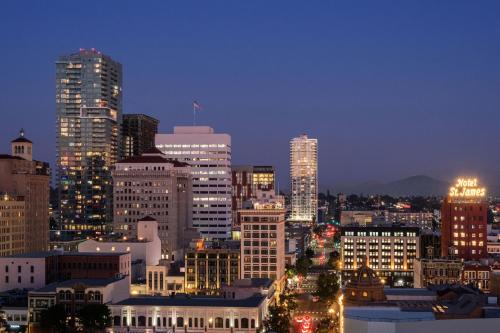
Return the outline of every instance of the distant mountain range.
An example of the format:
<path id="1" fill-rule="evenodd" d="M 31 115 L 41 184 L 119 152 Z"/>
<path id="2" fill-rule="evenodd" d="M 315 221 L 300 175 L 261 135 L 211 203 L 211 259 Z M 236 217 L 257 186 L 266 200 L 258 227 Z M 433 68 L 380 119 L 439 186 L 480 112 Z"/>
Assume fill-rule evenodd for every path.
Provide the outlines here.
<path id="1" fill-rule="evenodd" d="M 367 182 L 353 186 L 339 186 L 335 187 L 335 193 L 340 192 L 348 194 L 362 194 L 367 195 L 374 194 L 396 196 L 441 196 L 447 194 L 450 184 L 449 182 L 439 180 L 423 175 L 414 176 L 386 183 L 372 182 Z"/>

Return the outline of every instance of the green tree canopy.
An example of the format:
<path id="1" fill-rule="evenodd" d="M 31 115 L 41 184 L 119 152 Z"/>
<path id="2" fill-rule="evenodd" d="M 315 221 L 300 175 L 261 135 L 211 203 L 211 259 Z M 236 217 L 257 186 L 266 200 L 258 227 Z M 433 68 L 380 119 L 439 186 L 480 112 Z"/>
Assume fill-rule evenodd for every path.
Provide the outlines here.
<path id="1" fill-rule="evenodd" d="M 66 319 L 67 321 L 67 315 L 63 305 L 59 304 L 55 304 L 57 305 L 52 306 L 46 309 L 41 312 L 40 324 L 39 326 L 52 332 L 66 332 L 67 330 Z"/>
<path id="2" fill-rule="evenodd" d="M 102 304 L 88 304 L 79 311 L 77 316 L 85 332 L 97 332 L 102 331 L 111 324 L 111 314 L 109 309 L 106 305 Z"/>
<path id="3" fill-rule="evenodd" d="M 283 305 L 271 305 L 268 310 L 268 315 L 263 323 L 265 328 L 265 332 L 289 333 L 290 327 L 291 318 L 290 313 Z"/>
<path id="4" fill-rule="evenodd" d="M 339 280 L 337 274 L 328 272 L 323 272 L 319 274 L 317 281 L 317 288 L 316 295 L 320 297 L 323 300 L 328 301 L 332 301 L 335 297 L 339 289 Z"/>

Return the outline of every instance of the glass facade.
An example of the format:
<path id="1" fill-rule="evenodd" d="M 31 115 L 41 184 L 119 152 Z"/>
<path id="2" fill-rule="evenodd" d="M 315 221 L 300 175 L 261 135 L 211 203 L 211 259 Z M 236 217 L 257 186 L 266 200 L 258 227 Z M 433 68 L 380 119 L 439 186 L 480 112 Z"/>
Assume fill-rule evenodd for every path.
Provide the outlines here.
<path id="1" fill-rule="evenodd" d="M 57 183 L 59 194 L 59 208 L 61 229 L 93 233 L 107 230 L 112 220 L 112 192 L 111 167 L 119 158 L 120 129 L 122 109 L 122 65 L 93 49 L 83 50 L 68 56 L 62 56 L 56 63 L 56 98 L 57 120 Z"/>

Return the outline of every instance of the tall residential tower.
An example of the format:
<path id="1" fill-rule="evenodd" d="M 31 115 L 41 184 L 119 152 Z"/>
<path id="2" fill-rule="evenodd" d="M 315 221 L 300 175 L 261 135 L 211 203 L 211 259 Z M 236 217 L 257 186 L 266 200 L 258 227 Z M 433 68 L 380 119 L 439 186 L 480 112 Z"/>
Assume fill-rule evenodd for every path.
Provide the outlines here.
<path id="1" fill-rule="evenodd" d="M 111 167 L 119 158 L 121 116 L 122 112 L 122 65 L 94 49 L 81 51 L 70 55 L 60 57 L 56 64 L 57 149 L 57 185 L 59 193 L 59 206 L 62 229 L 96 233 L 103 232 L 109 228 L 112 217 L 112 190 Z"/>
<path id="2" fill-rule="evenodd" d="M 203 238 L 210 239 L 231 239 L 231 137 L 227 134 L 215 133 L 212 128 L 205 126 L 175 126 L 173 134 L 157 134 L 156 139 L 156 146 L 169 158 L 188 163 L 191 167 L 193 194 L 193 227 L 197 228 Z"/>
<path id="3" fill-rule="evenodd" d="M 317 201 L 318 191 L 318 169 L 317 165 L 318 159 L 318 143 L 317 139 L 311 139 L 305 134 L 295 138 L 290 141 L 290 156 L 291 194 L 291 213 L 290 220 L 300 222 L 311 222 L 315 221 L 317 215 L 318 199 Z"/>

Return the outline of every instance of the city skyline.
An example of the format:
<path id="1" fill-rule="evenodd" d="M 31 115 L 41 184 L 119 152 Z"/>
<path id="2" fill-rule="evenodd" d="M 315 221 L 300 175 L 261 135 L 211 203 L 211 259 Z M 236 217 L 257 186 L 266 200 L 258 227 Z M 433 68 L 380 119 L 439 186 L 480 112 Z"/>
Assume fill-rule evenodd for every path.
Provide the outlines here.
<path id="1" fill-rule="evenodd" d="M 67 21 L 63 14 L 72 10 L 72 5 L 51 6 L 35 4 L 16 6 L 7 4 L 1 22 L 5 51 L 0 56 L 3 63 L 25 62 L 23 66 L 8 66 L 3 69 L 0 93 L 0 104 L 4 118 L 0 125 L 0 136 L 3 152 L 9 148 L 4 143 L 24 126 L 36 142 L 39 157 L 55 166 L 54 85 L 54 63 L 60 55 L 94 47 L 122 63 L 124 74 L 124 113 L 144 113 L 160 119 L 159 133 L 165 133 L 174 126 L 192 124 L 192 100 L 199 100 L 204 107 L 197 117 L 200 124 L 210 126 L 233 136 L 234 164 L 275 165 L 281 189 L 288 189 L 288 140 L 302 133 L 318 138 L 324 150 L 319 165 L 320 188 L 369 181 L 389 181 L 419 174 L 423 174 L 449 181 L 460 175 L 479 176 L 488 187 L 498 186 L 496 166 L 499 162 L 498 154 L 491 153 L 500 140 L 494 128 L 500 116 L 497 90 L 500 70 L 496 60 L 500 50 L 496 42 L 500 26 L 495 15 L 500 9 L 496 2 L 485 2 L 481 8 L 461 2 L 442 3 L 426 7 L 422 5 L 392 5 L 389 20 L 375 5 L 367 4 L 361 8 L 339 4 L 326 4 L 315 7 L 293 4 L 286 6 L 266 4 L 267 11 L 259 11 L 263 3 L 219 5 L 178 5 L 170 7 L 159 3 L 136 10 L 150 20 L 132 19 L 136 11 L 124 3 L 105 23 L 96 23 L 76 33 L 39 18 L 41 14 Z M 73 13 L 72 19 L 79 22 L 90 14 L 92 5 Z M 36 31 L 22 27 L 20 17 L 38 24 Z M 110 5 L 105 3 L 95 14 L 96 22 L 108 12 Z M 95 33 L 108 26 L 117 27 L 104 34 Z M 250 20 L 260 17 L 260 25 L 253 25 Z M 156 31 L 168 32 L 153 40 Z M 253 136 L 254 128 L 258 128 L 260 136 Z M 40 36 L 54 35 L 49 41 Z M 257 148 L 263 145 L 270 147 L 264 151 Z M 242 123 L 234 120 L 242 117 L 247 120 Z M 38 125 L 31 127 L 28 118 Z M 21 112 L 29 117 L 18 117 Z"/>

